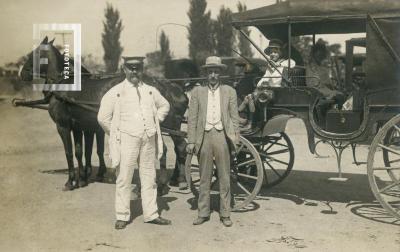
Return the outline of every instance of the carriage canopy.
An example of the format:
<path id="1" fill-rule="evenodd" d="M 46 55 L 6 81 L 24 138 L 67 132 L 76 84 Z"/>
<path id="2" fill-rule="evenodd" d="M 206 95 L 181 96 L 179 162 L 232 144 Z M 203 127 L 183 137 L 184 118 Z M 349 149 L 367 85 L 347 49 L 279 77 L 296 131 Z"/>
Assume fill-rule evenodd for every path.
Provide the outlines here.
<path id="1" fill-rule="evenodd" d="M 233 25 L 238 27 L 245 26 L 255 26 L 268 38 L 281 38 L 287 35 L 287 28 L 289 23 L 291 24 L 292 36 L 319 34 L 356 33 L 366 32 L 365 22 L 368 14 L 378 17 L 383 17 L 400 16 L 400 1 L 396 0 L 339 0 L 331 1 L 309 0 L 290 0 L 240 13 L 233 14 Z"/>

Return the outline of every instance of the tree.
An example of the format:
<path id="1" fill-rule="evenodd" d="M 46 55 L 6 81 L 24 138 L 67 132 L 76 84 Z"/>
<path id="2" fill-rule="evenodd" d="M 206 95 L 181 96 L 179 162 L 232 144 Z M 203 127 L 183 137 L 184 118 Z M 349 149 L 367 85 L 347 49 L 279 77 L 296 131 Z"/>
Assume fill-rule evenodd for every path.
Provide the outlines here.
<path id="1" fill-rule="evenodd" d="M 337 43 L 335 43 L 333 44 L 327 45 L 328 49 L 332 54 L 336 56 L 342 54 L 341 49 L 341 44 Z"/>
<path id="2" fill-rule="evenodd" d="M 145 67 L 145 72 L 149 75 L 153 77 L 161 78 L 165 77 L 163 76 L 164 70 L 164 66 L 162 63 L 161 57 L 161 52 L 158 50 L 146 54 L 147 63 Z"/>
<path id="3" fill-rule="evenodd" d="M 188 31 L 189 47 L 189 56 L 199 65 L 204 63 L 206 57 L 207 57 L 214 53 L 212 28 L 212 21 L 210 17 L 211 15 L 209 10 L 206 14 L 205 12 L 207 5 L 206 0 L 189 0 L 190 4 L 189 10 L 187 14 L 190 20 L 190 23 Z"/>
<path id="4" fill-rule="evenodd" d="M 216 45 L 216 51 L 217 55 L 222 56 L 231 56 L 232 54 L 232 50 L 234 42 L 234 36 L 233 29 L 231 24 L 232 20 L 232 13 L 230 9 L 223 6 L 220 9 L 220 11 L 214 26 L 215 31 Z"/>
<path id="5" fill-rule="evenodd" d="M 119 11 L 113 8 L 111 4 L 107 4 L 105 11 L 105 19 L 106 19 L 103 23 L 104 30 L 102 34 L 102 43 L 104 50 L 104 54 L 103 58 L 106 66 L 106 71 L 112 73 L 117 71 L 118 67 L 118 63 L 120 59 L 123 49 L 119 41 L 121 32 L 123 30 L 122 21 L 119 16 Z"/>
<path id="6" fill-rule="evenodd" d="M 164 31 L 162 31 L 160 35 L 160 41 L 159 39 L 160 47 L 160 59 L 162 64 L 166 62 L 165 61 L 169 60 L 172 58 L 171 53 L 169 46 L 169 40 Z"/>
<path id="7" fill-rule="evenodd" d="M 308 36 L 295 36 L 297 37 L 292 37 L 292 45 L 300 54 L 305 64 L 306 63 L 307 64 L 310 57 L 310 55 L 312 44 L 312 37 Z"/>
<path id="8" fill-rule="evenodd" d="M 238 38 L 238 48 L 241 54 L 246 57 L 253 57 L 253 53 L 251 49 L 250 42 L 241 34 L 239 33 L 237 34 Z M 247 10 L 247 8 L 245 4 L 240 2 L 238 2 L 237 6 L 238 12 L 242 12 Z M 245 28 L 242 28 L 242 31 L 249 36 L 251 31 L 247 27 L 243 27 Z"/>
<path id="9" fill-rule="evenodd" d="M 105 71 L 104 67 L 106 67 L 100 63 L 101 60 L 94 56 L 94 55 L 90 53 L 82 56 L 82 64 L 89 72 L 93 74 L 97 74 Z"/>

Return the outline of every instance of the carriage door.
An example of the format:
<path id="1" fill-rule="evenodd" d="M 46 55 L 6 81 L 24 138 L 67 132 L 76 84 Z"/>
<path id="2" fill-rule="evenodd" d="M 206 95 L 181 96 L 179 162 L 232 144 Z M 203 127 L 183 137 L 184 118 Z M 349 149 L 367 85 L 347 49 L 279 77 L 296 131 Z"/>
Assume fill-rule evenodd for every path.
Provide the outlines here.
<path id="1" fill-rule="evenodd" d="M 368 16 L 367 28 L 367 49 L 366 72 L 366 88 L 368 101 L 369 105 L 381 107 L 382 106 L 392 106 L 400 104 L 399 88 L 400 84 L 400 17 L 386 17 L 384 18 Z"/>

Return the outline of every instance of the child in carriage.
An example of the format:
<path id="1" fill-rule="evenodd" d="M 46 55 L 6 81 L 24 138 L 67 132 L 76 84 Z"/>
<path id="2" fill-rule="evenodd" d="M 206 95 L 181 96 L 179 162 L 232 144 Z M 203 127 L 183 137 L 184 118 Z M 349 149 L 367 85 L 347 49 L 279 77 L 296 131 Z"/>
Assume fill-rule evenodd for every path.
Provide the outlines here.
<path id="1" fill-rule="evenodd" d="M 285 74 L 287 75 L 287 67 L 293 67 L 297 64 L 294 60 L 290 59 L 285 59 L 283 56 L 283 48 L 284 46 L 282 41 L 278 39 L 271 39 L 268 46 L 264 51 L 269 58 L 270 65 L 268 63 L 264 76 L 257 82 L 257 87 L 267 86 L 272 87 L 278 87 L 282 86 L 282 75 Z M 272 63 L 275 66 L 271 66 Z"/>
<path id="2" fill-rule="evenodd" d="M 294 60 L 290 59 L 285 59 L 283 56 L 283 50 L 282 50 L 284 46 L 282 41 L 278 39 L 271 39 L 268 46 L 264 51 L 269 58 L 270 64 L 268 64 L 265 72 L 261 79 L 258 82 L 254 91 L 243 98 L 239 106 L 239 112 L 241 116 L 242 130 L 247 130 L 252 128 L 252 123 L 255 110 L 255 103 L 260 94 L 265 98 L 265 103 L 272 99 L 272 93 L 267 92 L 266 87 L 280 87 L 282 84 L 282 75 L 287 74 L 287 67 L 293 67 L 297 64 Z M 274 67 L 270 65 L 274 63 Z M 252 87 L 253 90 L 253 84 Z"/>

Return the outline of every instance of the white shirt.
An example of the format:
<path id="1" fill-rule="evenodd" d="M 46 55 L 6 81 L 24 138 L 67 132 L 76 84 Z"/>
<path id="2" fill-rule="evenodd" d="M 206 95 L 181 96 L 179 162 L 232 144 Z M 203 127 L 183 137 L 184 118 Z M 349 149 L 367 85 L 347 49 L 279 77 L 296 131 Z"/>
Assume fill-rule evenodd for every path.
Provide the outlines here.
<path id="1" fill-rule="evenodd" d="M 111 164 L 113 168 L 117 167 L 120 163 L 121 151 L 120 144 L 121 146 L 121 108 L 122 98 L 125 93 L 124 88 L 126 84 L 127 80 L 125 80 L 110 89 L 102 98 L 97 118 L 99 123 L 105 132 L 105 133 L 109 134 L 109 152 L 112 163 Z M 144 83 L 143 88 L 144 92 L 141 92 L 142 100 L 145 100 L 146 107 L 144 106 L 147 112 L 148 108 L 147 103 L 152 103 L 151 107 L 153 107 L 148 114 L 153 116 L 154 118 L 157 134 L 157 156 L 160 160 L 163 152 L 163 145 L 159 123 L 163 121 L 167 115 L 170 107 L 168 102 L 160 93 L 157 89 Z M 153 96 L 151 100 L 149 96 Z"/>
<path id="2" fill-rule="evenodd" d="M 223 126 L 221 118 L 220 94 L 220 89 L 218 86 L 218 88 L 214 90 L 208 89 L 208 93 L 207 112 L 205 130 L 208 131 L 214 128 L 218 130 L 222 130 Z"/>
<path id="3" fill-rule="evenodd" d="M 142 137 L 145 132 L 147 136 L 150 137 L 156 134 L 156 127 L 154 119 L 153 106 L 154 101 L 153 94 L 154 90 L 150 88 L 147 84 L 140 83 L 137 88 L 131 83 L 125 79 L 123 89 L 121 93 L 120 114 L 120 131 L 136 137 Z M 139 91 L 140 97 L 140 101 L 138 93 Z"/>
<path id="4" fill-rule="evenodd" d="M 272 87 L 279 87 L 281 86 L 282 78 L 281 74 L 283 74 L 283 70 L 289 66 L 289 60 L 282 59 L 275 63 L 279 71 L 273 68 L 271 69 L 267 69 L 264 75 L 259 81 L 256 86 L 259 87 L 263 85 L 263 84 Z M 296 65 L 295 61 L 290 59 L 290 67 L 294 67 Z"/>

